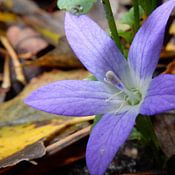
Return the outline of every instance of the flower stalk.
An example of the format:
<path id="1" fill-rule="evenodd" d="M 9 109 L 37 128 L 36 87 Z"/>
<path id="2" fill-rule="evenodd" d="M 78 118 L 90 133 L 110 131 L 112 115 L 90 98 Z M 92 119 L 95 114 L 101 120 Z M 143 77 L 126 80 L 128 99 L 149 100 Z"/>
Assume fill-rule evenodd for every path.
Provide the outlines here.
<path id="1" fill-rule="evenodd" d="M 112 37 L 116 44 L 122 53 L 123 51 L 122 46 L 120 40 L 117 29 L 114 18 L 111 7 L 109 0 L 102 0 L 103 5 L 105 12 L 106 17 L 109 27 L 111 34 Z"/>
<path id="2" fill-rule="evenodd" d="M 140 20 L 139 7 L 138 0 L 133 0 L 134 15 L 134 32 L 135 34 L 138 30 L 140 26 Z"/>
<path id="3" fill-rule="evenodd" d="M 158 3 L 158 1 L 156 0 L 152 0 L 152 11 L 157 7 Z"/>

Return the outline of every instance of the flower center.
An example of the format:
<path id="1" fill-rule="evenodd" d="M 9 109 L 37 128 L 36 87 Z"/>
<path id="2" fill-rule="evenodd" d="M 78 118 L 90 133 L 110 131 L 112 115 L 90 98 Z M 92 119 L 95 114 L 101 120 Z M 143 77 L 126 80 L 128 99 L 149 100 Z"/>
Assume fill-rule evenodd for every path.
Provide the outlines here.
<path id="1" fill-rule="evenodd" d="M 139 90 L 138 90 L 134 88 L 133 89 L 127 90 L 125 90 L 125 99 L 128 104 L 132 106 L 138 105 L 141 101 L 142 99 L 142 95 Z"/>
<path id="2" fill-rule="evenodd" d="M 115 86 L 119 91 L 109 98 L 108 100 L 114 99 L 118 97 L 120 98 L 118 99 L 122 99 L 121 102 L 121 104 L 119 108 L 123 108 L 123 106 L 128 105 L 133 106 L 138 105 L 141 101 L 143 97 L 141 92 L 136 88 L 127 88 L 118 76 L 111 71 L 108 71 L 106 74 L 106 76 L 105 81 Z"/>

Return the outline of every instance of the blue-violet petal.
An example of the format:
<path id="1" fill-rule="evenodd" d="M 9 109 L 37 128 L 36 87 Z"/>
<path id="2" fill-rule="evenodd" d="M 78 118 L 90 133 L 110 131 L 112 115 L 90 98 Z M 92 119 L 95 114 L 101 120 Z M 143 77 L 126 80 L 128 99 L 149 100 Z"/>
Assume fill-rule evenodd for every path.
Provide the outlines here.
<path id="1" fill-rule="evenodd" d="M 127 62 L 121 53 L 112 39 L 108 36 L 106 32 L 101 29 L 96 23 L 87 16 L 83 15 L 79 16 L 75 16 L 69 13 L 66 13 L 65 22 L 65 28 L 66 36 L 71 47 L 77 56 L 86 68 L 99 80 L 103 81 L 105 77 L 107 72 L 110 71 L 114 72 L 124 83 L 128 84 L 128 79 L 129 81 L 131 80 L 129 72 L 129 67 Z"/>
<path id="2" fill-rule="evenodd" d="M 175 109 L 175 75 L 163 74 L 153 79 L 150 86 L 148 90 L 148 92 L 141 106 L 140 113 L 146 115 L 152 115 Z"/>
<path id="3" fill-rule="evenodd" d="M 126 111 L 128 112 L 117 114 L 118 115 L 105 114 L 102 118 L 93 129 L 90 136 L 87 146 L 86 155 L 86 159 L 87 165 L 91 175 L 103 175 L 116 153 L 119 149 L 122 144 L 124 143 L 132 129 L 135 123 L 135 119 L 138 113 L 135 111 Z"/>
<path id="4" fill-rule="evenodd" d="M 115 109 L 118 102 L 117 102 L 116 98 L 114 99 L 108 100 L 115 92 L 116 94 L 116 89 L 102 82 L 97 81 L 79 80 L 66 80 L 64 81 L 60 81 L 53 83 L 51 83 L 38 89 L 31 94 L 30 96 L 25 99 L 25 103 L 36 109 L 44 111 L 49 113 L 61 115 L 72 116 L 83 116 L 92 115 L 103 114 Z"/>
<path id="5" fill-rule="evenodd" d="M 164 37 L 164 33 L 167 22 L 170 15 L 175 5 L 175 0 L 170 0 L 160 6 L 155 10 L 153 12 L 144 23 L 140 29 L 135 36 L 135 37 L 131 45 L 128 58 L 130 67 L 134 70 L 139 79 L 144 79 L 151 78 L 152 74 L 156 67 L 160 54 Z"/>

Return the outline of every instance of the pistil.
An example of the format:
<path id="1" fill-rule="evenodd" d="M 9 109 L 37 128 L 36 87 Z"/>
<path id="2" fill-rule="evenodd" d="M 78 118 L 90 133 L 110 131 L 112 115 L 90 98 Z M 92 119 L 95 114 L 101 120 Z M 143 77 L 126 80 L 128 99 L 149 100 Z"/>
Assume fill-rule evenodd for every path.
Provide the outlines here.
<path id="1" fill-rule="evenodd" d="M 125 106 L 123 105 L 128 105 L 133 106 L 137 105 L 141 102 L 142 98 L 142 95 L 140 91 L 135 88 L 133 88 L 129 89 L 125 87 L 125 86 L 117 75 L 112 71 L 108 71 L 106 74 L 105 82 L 106 80 L 106 82 L 111 84 L 115 86 L 119 91 L 113 95 L 109 98 L 106 100 L 109 101 L 113 99 L 119 100 L 121 104 L 123 104 L 118 107 L 120 108 L 119 110 Z M 120 100 L 118 99 L 122 99 Z"/>

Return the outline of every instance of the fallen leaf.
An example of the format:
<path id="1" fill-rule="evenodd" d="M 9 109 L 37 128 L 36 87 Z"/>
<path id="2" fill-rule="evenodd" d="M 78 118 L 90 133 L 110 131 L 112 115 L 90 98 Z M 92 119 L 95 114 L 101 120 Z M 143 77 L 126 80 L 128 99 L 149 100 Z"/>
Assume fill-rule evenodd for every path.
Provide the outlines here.
<path id="1" fill-rule="evenodd" d="M 0 12 L 0 21 L 3 22 L 9 23 L 10 22 L 14 22 L 16 19 L 16 15 L 11 13 L 5 12 Z"/>
<path id="2" fill-rule="evenodd" d="M 27 63 L 23 65 L 26 67 L 27 66 L 36 65 L 40 67 L 56 67 L 69 69 L 72 68 L 80 68 L 84 67 L 82 65 L 73 52 L 67 42 L 66 38 L 64 37 L 62 37 L 59 41 L 58 46 L 53 50 L 47 53 L 39 58 L 35 60 L 26 62 Z"/>
<path id="3" fill-rule="evenodd" d="M 15 153 L 20 151 L 25 148 L 25 147 L 34 143 L 37 141 L 46 137 L 55 131 L 59 126 L 59 124 L 55 125 L 51 123 L 49 123 L 40 127 L 36 127 L 38 126 L 34 124 L 27 124 L 15 126 L 7 126 L 0 128 L 0 160 L 1 160 L 14 154 Z M 0 164 L 1 166 L 1 161 Z"/>
<path id="4" fill-rule="evenodd" d="M 167 65 L 169 66 L 167 66 L 165 71 L 162 73 L 169 74 L 175 74 L 175 61 L 172 61 L 172 62 Z"/>
<path id="5" fill-rule="evenodd" d="M 175 114 L 174 112 L 170 112 L 168 113 L 160 114 L 155 116 L 154 125 L 154 129 L 157 136 L 159 140 L 161 148 L 167 157 L 172 157 L 170 156 L 175 155 Z"/>
<path id="6" fill-rule="evenodd" d="M 21 21 L 27 23 L 25 24 L 32 26 L 35 30 L 39 29 L 38 32 L 41 32 L 45 37 L 49 39 L 52 44 L 56 46 L 58 43 L 58 41 L 55 42 L 55 39 L 53 40 L 52 41 L 53 37 L 50 38 L 50 33 L 54 32 L 53 33 L 58 35 L 62 37 L 63 35 L 64 37 L 64 27 L 63 23 L 64 19 L 64 13 L 62 12 L 61 11 L 60 15 L 55 16 L 39 8 L 37 4 L 33 1 L 28 0 L 22 1 L 24 0 L 2 0 L 2 6 L 6 7 L 8 10 L 12 11 L 17 14 L 20 15 L 21 19 Z M 44 32 L 40 29 L 44 28 Z M 49 32 L 49 36 L 48 34 Z"/>
<path id="7" fill-rule="evenodd" d="M 33 78 L 30 84 L 26 86 L 26 88 L 15 98 L 11 100 L 0 105 L 0 126 L 3 126 L 9 124 L 16 124 L 29 122 L 43 120 L 54 118 L 59 118 L 57 117 L 59 116 L 50 114 L 40 111 L 36 110 L 28 106 L 23 103 L 24 98 L 28 96 L 31 92 L 39 87 L 40 87 L 51 82 L 66 79 L 82 79 L 88 76 L 89 73 L 87 71 L 83 70 L 79 69 L 81 70 L 66 71 L 62 71 L 54 70 L 56 71 L 47 72 L 40 76 L 36 78 Z"/>
<path id="8" fill-rule="evenodd" d="M 0 160 L 0 168 L 4 168 L 4 167 L 16 165 L 18 163 L 25 160 L 25 161 L 29 161 L 33 159 L 39 158 L 45 155 L 46 152 L 45 147 L 43 144 L 43 142 L 39 141 L 33 144 L 28 146 L 22 150 L 18 152 L 15 154 L 14 154 L 10 157 L 8 157 L 2 160 Z"/>
<path id="9" fill-rule="evenodd" d="M 20 161 L 27 160 L 27 161 L 35 159 L 41 157 L 45 154 L 46 150 L 51 154 L 55 153 L 59 151 L 80 139 L 88 135 L 90 130 L 90 125 L 86 129 L 87 124 L 84 123 L 90 120 L 93 120 L 93 116 L 88 117 L 80 118 L 68 118 L 66 121 L 64 118 L 60 118 L 52 120 L 45 121 L 19 125 L 13 126 L 5 126 L 0 128 L 0 168 L 3 167 L 14 165 L 20 162 Z M 47 144 L 51 143 L 45 150 L 45 146 L 42 143 L 47 140 Z M 56 136 L 59 142 L 53 143 L 48 141 L 55 139 Z"/>
<path id="10" fill-rule="evenodd" d="M 48 46 L 48 44 L 40 35 L 40 34 L 35 31 L 31 28 L 26 26 L 21 26 L 15 25 L 8 28 L 7 32 L 7 36 L 12 45 L 17 51 L 19 53 L 27 52 L 31 52 L 34 55 L 40 51 Z"/>

